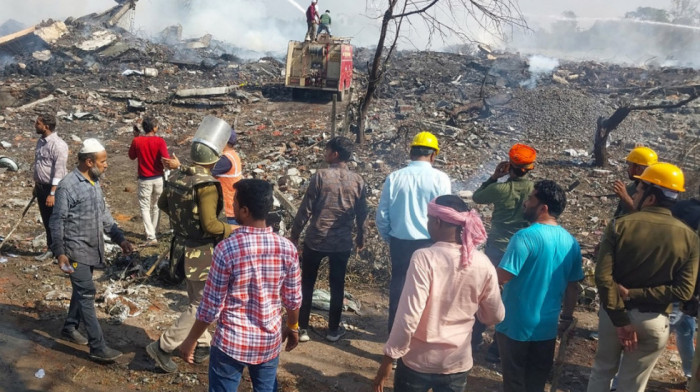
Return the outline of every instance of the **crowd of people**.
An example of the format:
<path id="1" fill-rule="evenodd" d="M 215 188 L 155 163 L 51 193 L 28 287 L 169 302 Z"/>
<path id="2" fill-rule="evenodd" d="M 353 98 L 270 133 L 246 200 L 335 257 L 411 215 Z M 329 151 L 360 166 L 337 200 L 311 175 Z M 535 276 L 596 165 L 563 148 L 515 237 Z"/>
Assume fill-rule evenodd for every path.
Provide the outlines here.
<path id="1" fill-rule="evenodd" d="M 538 157 L 535 147 L 515 143 L 493 174 L 473 193 L 473 203 L 494 205 L 488 234 L 477 211 L 452 193 L 449 175 L 433 167 L 440 150 L 437 137 L 429 132 L 419 132 L 410 144 L 410 164 L 387 175 L 375 214 L 376 229 L 389 248 L 391 272 L 387 326 L 389 333 L 372 389 L 382 391 L 393 370 L 395 391 L 461 391 L 468 389 L 467 376 L 487 326 L 495 326 L 493 342 L 487 349 L 487 360 L 501 363 L 504 392 L 543 392 L 552 367 L 557 335 L 572 323 L 583 274 L 581 249 L 575 237 L 557 223 L 568 205 L 566 191 L 554 181 L 529 179 Z M 174 281 L 184 281 L 190 305 L 164 333 L 144 349 L 159 369 L 170 373 L 179 369 L 173 359 L 176 348 L 187 363 L 209 362 L 209 391 L 235 391 L 247 366 L 255 391 L 276 391 L 279 354 L 310 340 L 309 325 L 312 297 L 321 261 L 328 257 L 331 296 L 326 339 L 334 343 L 347 334 L 341 320 L 347 264 L 353 248 L 362 249 L 366 239 L 367 187 L 362 177 L 348 168 L 355 144 L 345 137 L 332 137 L 325 145 L 323 158 L 327 166 L 312 174 L 287 239 L 275 233 L 265 220 L 273 205 L 273 185 L 263 180 L 247 178 L 235 149 L 236 133 L 228 123 L 211 115 L 204 118 L 191 142 L 190 165 L 182 164 L 157 134 L 159 126 L 155 117 L 145 115 L 136 129 L 128 157 L 138 160 L 138 199 L 144 225 L 146 247 L 158 243 L 159 210 L 168 215 L 173 232 L 167 276 Z M 587 391 L 643 391 L 673 328 L 676 332 L 684 371 L 692 391 L 700 391 L 697 374 L 700 361 L 693 344 L 697 307 L 700 203 L 696 200 L 675 202 L 685 189 L 683 171 L 673 164 L 658 161 L 657 153 L 646 147 L 635 147 L 627 157 L 630 185 L 617 181 L 612 185 L 621 202 L 604 232 L 596 257 L 595 282 L 600 293 L 599 340 Z M 97 139 L 84 139 L 78 153 L 78 167 L 67 172 L 68 148 L 55 131 L 56 117 L 45 113 L 36 118 L 37 144 L 33 178 L 50 251 L 40 257 L 53 257 L 72 282 L 72 295 L 61 337 L 89 347 L 91 359 L 103 362 L 113 361 L 123 354 L 107 345 L 95 311 L 93 269 L 105 263 L 103 232 L 127 254 L 134 249 L 112 217 L 100 187 L 100 177 L 108 167 L 106 149 Z M 216 321 L 216 330 L 212 337 L 207 328 Z M 78 331 L 82 323 L 87 337 Z"/>

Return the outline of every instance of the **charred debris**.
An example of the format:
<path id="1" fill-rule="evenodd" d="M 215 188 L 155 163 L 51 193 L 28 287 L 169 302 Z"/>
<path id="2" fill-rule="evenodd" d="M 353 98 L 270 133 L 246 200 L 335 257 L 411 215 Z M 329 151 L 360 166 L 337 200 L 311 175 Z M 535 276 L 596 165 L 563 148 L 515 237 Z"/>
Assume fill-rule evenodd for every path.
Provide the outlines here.
<path id="1" fill-rule="evenodd" d="M 466 199 L 489 176 L 514 142 L 523 141 L 537 147 L 540 157 L 534 178 L 554 178 L 571 191 L 563 222 L 581 242 L 589 258 L 614 208 L 611 186 L 613 179 L 626 179 L 624 157 L 637 144 L 651 146 L 665 160 L 680 165 L 686 172 L 688 197 L 696 196 L 700 163 L 700 106 L 696 100 L 679 107 L 671 107 L 693 96 L 700 79 L 695 69 L 625 66 L 595 62 L 555 62 L 543 68 L 540 57 L 495 51 L 483 45 L 463 53 L 399 51 L 393 60 L 367 119 L 367 145 L 357 149 L 352 165 L 368 183 L 370 206 L 376 206 L 385 176 L 406 162 L 410 138 L 421 128 L 438 134 L 442 150 L 436 165 L 453 179 L 453 189 Z M 269 57 L 243 61 L 234 47 L 209 36 L 184 40 L 181 26 L 169 26 L 155 40 L 141 39 L 120 26 L 120 21 L 134 3 L 123 2 L 108 11 L 62 21 L 48 21 L 17 31 L 11 20 L 0 27 L 7 34 L 0 37 L 0 157 L 11 157 L 20 171 L 16 172 L 0 164 L 0 179 L 8 186 L 4 206 L 18 205 L 31 186 L 29 177 L 34 139 L 31 126 L 36 111 L 49 108 L 58 113 L 60 131 L 67 142 L 75 144 L 87 136 L 107 140 L 107 147 L 125 155 L 123 144 L 130 140 L 132 123 L 146 110 L 157 115 L 162 125 L 162 135 L 178 156 L 184 156 L 199 119 L 207 112 L 235 119 L 245 173 L 277 183 L 278 210 L 275 224 L 284 232 L 311 176 L 322 163 L 320 151 L 332 133 L 329 104 L 312 99 L 306 107 L 292 102 L 291 93 L 284 89 L 284 59 Z M 387 276 L 386 252 L 370 218 L 367 248 L 354 257 L 353 272 L 381 280 Z M 608 118 L 620 107 L 648 107 L 656 109 L 632 111 L 606 138 L 607 168 L 594 167 L 592 151 L 599 118 Z M 337 133 L 352 137 L 359 93 L 337 110 Z M 355 92 L 366 86 L 367 66 L 374 52 L 367 48 L 354 48 Z M 489 207 L 478 206 L 487 223 L 490 216 Z M 5 208 L 0 214 L 11 220 L 12 209 Z"/>

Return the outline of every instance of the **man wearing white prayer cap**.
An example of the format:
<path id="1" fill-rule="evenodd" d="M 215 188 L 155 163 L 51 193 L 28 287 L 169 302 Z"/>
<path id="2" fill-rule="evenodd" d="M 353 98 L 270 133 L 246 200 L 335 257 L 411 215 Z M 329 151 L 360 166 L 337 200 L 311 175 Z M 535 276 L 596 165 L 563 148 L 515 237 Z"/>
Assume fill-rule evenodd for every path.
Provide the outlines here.
<path id="1" fill-rule="evenodd" d="M 97 139 L 90 138 L 84 140 L 78 154 L 78 166 L 60 182 L 56 191 L 55 202 L 49 225 L 53 238 L 51 249 L 62 271 L 70 276 L 72 288 L 72 295 L 67 317 L 61 332 L 62 338 L 80 345 L 89 345 L 91 359 L 101 362 L 110 362 L 121 356 L 121 352 L 107 346 L 94 308 L 95 286 L 92 278 L 93 268 L 105 264 L 104 241 L 102 233 L 109 235 L 112 241 L 119 244 L 126 255 L 132 252 L 132 246 L 126 239 L 112 217 L 101 190 L 99 179 L 107 167 L 107 151 Z M 82 322 L 87 334 L 87 338 L 77 330 Z"/>

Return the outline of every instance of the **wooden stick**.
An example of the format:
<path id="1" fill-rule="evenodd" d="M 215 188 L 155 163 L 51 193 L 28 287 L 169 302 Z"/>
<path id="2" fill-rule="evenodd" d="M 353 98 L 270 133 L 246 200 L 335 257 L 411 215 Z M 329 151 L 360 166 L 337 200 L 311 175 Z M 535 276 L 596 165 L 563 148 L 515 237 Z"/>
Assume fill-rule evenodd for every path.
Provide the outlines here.
<path id="1" fill-rule="evenodd" d="M 1 250 L 4 244 L 10 237 L 18 227 L 22 220 L 25 216 L 28 210 L 36 198 L 36 196 L 32 196 L 31 200 L 28 202 L 21 216 L 11 230 L 0 243 L 0 250 Z"/>
<path id="2" fill-rule="evenodd" d="M 298 208 L 290 201 L 286 198 L 286 197 L 279 189 L 275 188 L 273 191 L 274 196 L 276 197 L 282 206 L 291 216 L 293 218 L 296 216 Z"/>
<path id="3" fill-rule="evenodd" d="M 75 381 L 76 377 L 84 370 L 85 366 L 82 366 L 78 371 L 72 378 L 72 381 Z"/>
<path id="4" fill-rule="evenodd" d="M 158 258 L 146 273 L 146 277 L 149 277 L 160 263 L 161 263 L 167 254 L 169 253 L 170 249 L 165 250 L 162 254 L 160 254 Z"/>
<path id="5" fill-rule="evenodd" d="M 33 26 L 14 33 L 1 37 L 0 38 L 0 44 L 3 44 L 7 42 L 11 41 L 15 39 L 29 34 L 34 32 L 36 30 L 36 26 Z"/>
<path id="6" fill-rule="evenodd" d="M 332 100 L 331 121 L 331 136 L 334 137 L 336 136 L 336 121 L 337 99 L 337 94 L 333 92 L 332 96 Z"/>

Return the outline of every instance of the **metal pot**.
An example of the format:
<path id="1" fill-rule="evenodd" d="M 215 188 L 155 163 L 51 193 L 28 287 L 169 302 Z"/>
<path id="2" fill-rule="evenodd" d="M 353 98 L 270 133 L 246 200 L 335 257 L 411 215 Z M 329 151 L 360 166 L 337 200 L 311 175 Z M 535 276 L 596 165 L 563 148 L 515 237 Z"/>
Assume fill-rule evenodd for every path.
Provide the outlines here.
<path id="1" fill-rule="evenodd" d="M 219 155 L 221 155 L 228 141 L 232 131 L 232 127 L 225 121 L 216 117 L 209 115 L 207 115 L 202 121 L 192 141 L 194 143 L 200 143 L 212 149 Z"/>

